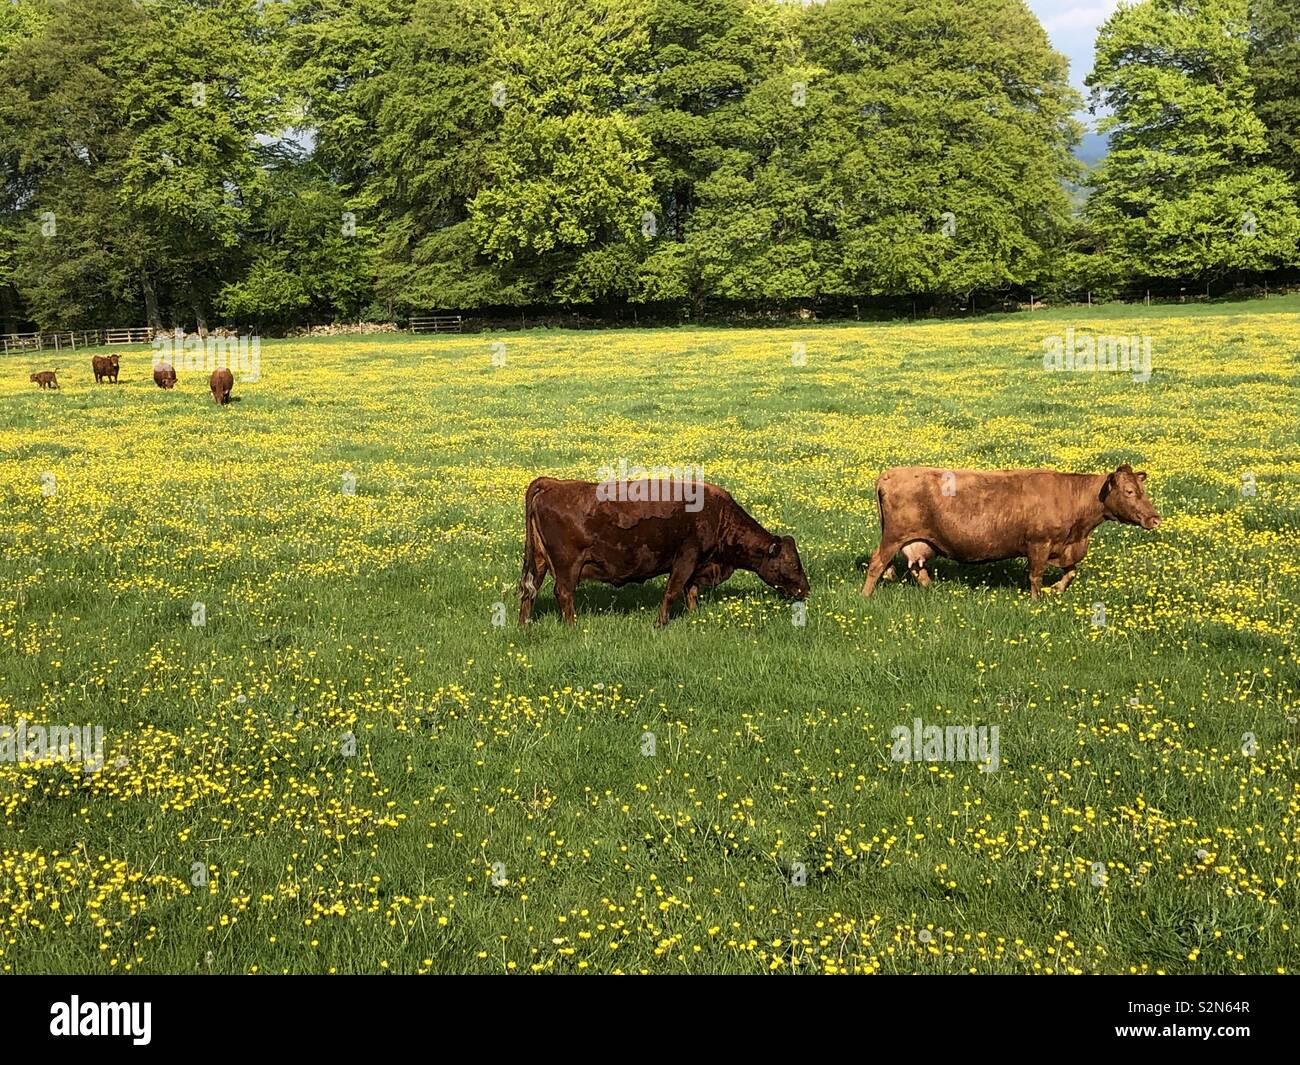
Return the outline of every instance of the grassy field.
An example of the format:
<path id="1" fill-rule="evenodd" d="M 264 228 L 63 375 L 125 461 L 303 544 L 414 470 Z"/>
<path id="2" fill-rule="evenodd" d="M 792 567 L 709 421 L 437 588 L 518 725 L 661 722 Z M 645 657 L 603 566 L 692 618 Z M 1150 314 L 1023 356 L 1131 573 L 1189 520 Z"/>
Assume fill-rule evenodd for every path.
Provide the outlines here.
<path id="1" fill-rule="evenodd" d="M 183 369 L 175 392 L 152 386 L 147 347 L 125 352 L 120 386 L 94 386 L 87 356 L 60 357 L 62 392 L 40 392 L 26 377 L 54 360 L 9 356 L 0 377 L 0 723 L 103 726 L 107 761 L 98 772 L 64 760 L 0 761 L 0 968 L 7 972 L 1294 972 L 1300 907 L 1300 661 L 1300 301 L 1198 307 L 1095 309 L 917 324 L 334 338 L 262 343 L 260 379 L 236 385 L 237 404 L 214 407 L 203 374 Z M 664 581 L 623 589 L 582 585 L 575 628 L 561 625 L 548 581 L 527 631 L 515 625 L 524 485 L 539 473 L 590 478 L 622 457 L 632 464 L 697 464 L 774 532 L 795 534 L 812 586 L 805 626 L 754 576 L 741 573 L 661 631 L 652 626 Z M 1067 594 L 1029 600 L 1024 561 L 982 568 L 937 563 L 935 586 L 884 585 L 870 601 L 857 595 L 878 528 L 871 483 L 890 464 L 1104 470 L 1127 460 L 1147 471 L 1160 529 L 1103 525 Z M 1152 337 L 1152 375 L 1043 372 L 1043 340 L 1067 330 Z M 893 761 L 891 729 L 927 724 L 998 726 L 1000 766 Z"/>

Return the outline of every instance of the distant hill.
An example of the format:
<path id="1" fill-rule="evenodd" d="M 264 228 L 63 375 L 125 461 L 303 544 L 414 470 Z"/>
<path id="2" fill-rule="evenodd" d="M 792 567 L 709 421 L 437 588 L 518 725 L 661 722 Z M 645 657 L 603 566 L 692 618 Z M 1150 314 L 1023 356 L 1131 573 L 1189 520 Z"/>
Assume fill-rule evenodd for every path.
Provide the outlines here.
<path id="1" fill-rule="evenodd" d="M 1075 157 L 1090 167 L 1095 166 L 1108 152 L 1108 135 L 1094 132 L 1090 132 L 1085 134 L 1074 152 Z"/>

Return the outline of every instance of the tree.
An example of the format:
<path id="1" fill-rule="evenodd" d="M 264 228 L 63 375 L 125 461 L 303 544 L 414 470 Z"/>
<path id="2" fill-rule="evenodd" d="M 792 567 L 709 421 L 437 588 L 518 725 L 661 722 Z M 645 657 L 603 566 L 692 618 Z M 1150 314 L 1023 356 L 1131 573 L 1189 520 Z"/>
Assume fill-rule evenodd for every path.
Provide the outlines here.
<path id="1" fill-rule="evenodd" d="M 1256 111 L 1268 130 L 1269 148 L 1268 161 L 1286 173 L 1293 183 L 1300 183 L 1300 5 L 1294 0 L 1250 0 L 1250 67 L 1255 91 Z"/>
<path id="2" fill-rule="evenodd" d="M 21 140 L 11 137 L 0 137 L 0 332 L 16 332 L 25 313 L 17 286 L 19 256 L 18 251 L 24 229 L 29 223 L 25 209 L 31 194 L 30 182 L 20 169 Z M 43 7 L 26 0 L 0 6 L 0 70 L 11 51 L 38 33 L 44 17 Z M 7 102 L 6 94 L 0 89 L 0 116 Z"/>
<path id="3" fill-rule="evenodd" d="M 585 0 L 558 6 L 551 0 L 511 0 L 494 8 L 491 21 L 489 67 L 499 120 L 483 157 L 485 180 L 469 207 L 477 247 L 498 267 L 528 274 L 539 299 L 564 303 L 585 303 L 629 294 L 629 271 L 640 257 L 647 212 L 653 212 L 649 140 L 628 111 L 646 92 L 645 64 L 648 0 Z"/>
<path id="4" fill-rule="evenodd" d="M 204 328 L 210 299 L 223 274 L 233 269 L 239 231 L 245 220 L 244 197 L 259 175 L 252 148 L 257 135 L 275 127 L 274 103 L 257 73 L 263 68 L 257 13 L 241 0 L 147 0 L 40 0 L 42 16 L 35 30 L 0 55 L 0 155 L 13 159 L 26 220 L 14 279 L 35 321 L 45 326 L 133 320 L 142 308 L 151 326 L 161 326 L 164 313 Z"/>
<path id="5" fill-rule="evenodd" d="M 1293 261 L 1300 238 L 1300 218 L 1294 188 L 1283 173 L 1265 161 L 1268 146 L 1265 126 L 1253 111 L 1253 89 L 1248 64 L 1247 0 L 1143 0 L 1118 10 L 1099 31 L 1095 67 L 1089 79 L 1094 105 L 1111 109 L 1101 128 L 1111 131 L 1110 152 L 1090 181 L 1094 191 L 1085 212 L 1117 277 L 1134 279 L 1207 280 L 1234 273 L 1266 271 Z"/>
<path id="6" fill-rule="evenodd" d="M 226 283 L 219 293 L 218 306 L 226 318 L 262 327 L 282 328 L 303 320 L 319 321 L 331 317 L 353 321 L 365 314 L 371 301 L 372 250 L 341 189 L 318 164 L 286 149 L 276 161 L 266 166 L 248 204 L 249 223 L 241 235 L 241 245 L 247 249 L 247 261 L 234 281 Z"/>
<path id="7" fill-rule="evenodd" d="M 1042 274 L 1071 214 L 1061 182 L 1076 172 L 1068 151 L 1079 135 L 1071 114 L 1079 101 L 1068 85 L 1065 60 L 1051 49 L 1040 25 L 1018 0 L 841 0 L 801 14 L 786 45 L 784 66 L 750 94 L 731 125 L 735 145 L 704 183 L 696 235 L 706 276 L 720 296 L 761 298 L 968 292 L 1026 284 Z"/>
<path id="8" fill-rule="evenodd" d="M 656 206 L 645 256 L 639 265 L 636 299 L 700 301 L 705 294 L 699 247 L 690 241 L 704 186 L 717 169 L 727 163 L 742 171 L 754 161 L 734 135 L 751 92 L 780 69 L 781 18 L 774 4 L 752 0 L 655 0 L 650 10 L 648 51 L 649 90 L 644 100 L 635 102 L 634 112 L 653 149 L 650 164 Z"/>

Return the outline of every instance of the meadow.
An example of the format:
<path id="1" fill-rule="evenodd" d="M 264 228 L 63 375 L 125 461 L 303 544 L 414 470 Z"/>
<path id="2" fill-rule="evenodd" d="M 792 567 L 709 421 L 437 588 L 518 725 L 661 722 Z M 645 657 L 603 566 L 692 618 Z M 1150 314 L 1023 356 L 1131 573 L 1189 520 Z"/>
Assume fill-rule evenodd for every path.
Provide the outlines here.
<path id="1" fill-rule="evenodd" d="M 1073 309 L 935 322 L 263 340 L 259 379 L 235 384 L 236 403 L 214 407 L 202 373 L 184 370 L 170 393 L 151 384 L 149 347 L 123 349 L 120 386 L 94 385 L 87 355 L 60 355 L 62 392 L 40 392 L 26 377 L 55 359 L 12 355 L 0 364 L 0 724 L 102 726 L 103 768 L 56 759 L 0 761 L 0 971 L 15 973 L 647 972 L 652 973 L 1294 973 L 1300 912 L 1300 661 L 1300 299 L 1237 304 Z M 664 580 L 622 589 L 581 585 L 576 627 L 561 624 L 548 580 L 528 629 L 516 626 L 524 486 L 537 474 L 591 478 L 616 463 L 700 466 L 772 531 L 795 535 L 812 587 L 805 619 L 751 574 L 740 573 L 662 630 L 652 626 Z M 1066 594 L 1029 599 L 1024 561 L 978 568 L 938 561 L 931 589 L 907 581 L 859 598 L 865 560 L 877 541 L 873 478 L 890 464 L 1104 470 L 1126 461 L 1147 472 L 1159 530 L 1104 524 Z M 1044 372 L 1043 341 L 1066 331 L 1150 336 L 1153 374 Z M 925 724 L 998 726 L 999 766 L 893 760 L 890 730 Z"/>

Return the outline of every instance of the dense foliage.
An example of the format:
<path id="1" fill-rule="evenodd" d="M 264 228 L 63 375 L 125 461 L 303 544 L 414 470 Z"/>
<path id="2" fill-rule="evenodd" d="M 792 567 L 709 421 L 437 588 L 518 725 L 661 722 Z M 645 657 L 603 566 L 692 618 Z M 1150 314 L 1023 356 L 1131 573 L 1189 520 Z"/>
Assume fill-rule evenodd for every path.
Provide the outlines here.
<path id="1" fill-rule="evenodd" d="M 1254 276 L 1294 266 L 1300 233 L 1299 31 L 1291 3 L 1268 0 L 1143 0 L 1121 7 L 1102 29 L 1091 84 L 1113 139 L 1081 217 L 1070 193 L 1086 180 L 1071 154 L 1081 131 L 1066 65 L 1022 0 L 835 0 L 806 6 L 766 0 L 69 0 L 18 0 L 0 6 L 0 330 L 141 321 L 204 328 L 211 318 L 269 329 L 297 322 L 493 307 L 807 301 L 889 297 L 938 299 Z"/>

